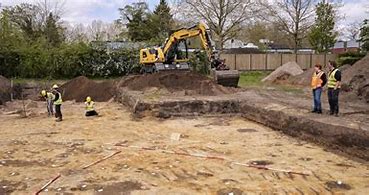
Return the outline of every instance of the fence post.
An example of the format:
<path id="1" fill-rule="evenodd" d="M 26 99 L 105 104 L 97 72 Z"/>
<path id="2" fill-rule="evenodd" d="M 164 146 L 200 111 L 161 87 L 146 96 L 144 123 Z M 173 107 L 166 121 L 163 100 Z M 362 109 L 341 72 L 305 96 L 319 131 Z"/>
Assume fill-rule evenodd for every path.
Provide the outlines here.
<path id="1" fill-rule="evenodd" d="M 252 69 L 252 54 L 250 54 L 250 59 L 249 57 L 250 63 L 250 72 Z"/>
<path id="2" fill-rule="evenodd" d="M 324 53 L 324 67 L 327 63 L 327 53 Z"/>
<path id="3" fill-rule="evenodd" d="M 295 53 L 295 61 L 297 64 L 297 59 L 298 59 L 297 55 L 299 54 Z"/>
<path id="4" fill-rule="evenodd" d="M 234 54 L 234 69 L 237 70 L 237 54 Z"/>
<path id="5" fill-rule="evenodd" d="M 281 59 L 280 57 L 281 61 L 280 66 L 284 65 L 283 64 L 283 53 L 279 54 L 281 55 Z"/>
<path id="6" fill-rule="evenodd" d="M 266 53 L 265 58 L 265 70 L 268 70 L 268 53 Z"/>
<path id="7" fill-rule="evenodd" d="M 310 55 L 310 68 L 312 68 L 312 62 L 313 64 L 312 59 L 313 54 L 311 52 Z"/>

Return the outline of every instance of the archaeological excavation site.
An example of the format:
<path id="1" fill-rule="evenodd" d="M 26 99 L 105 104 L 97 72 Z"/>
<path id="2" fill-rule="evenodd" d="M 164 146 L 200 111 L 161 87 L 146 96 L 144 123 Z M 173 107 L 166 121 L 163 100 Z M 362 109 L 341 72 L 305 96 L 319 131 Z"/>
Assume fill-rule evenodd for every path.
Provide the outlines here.
<path id="1" fill-rule="evenodd" d="M 115 79 L 103 80 L 92 80 L 82 76 L 63 81 L 32 81 L 15 84 L 4 77 L 0 77 L 1 94 L 0 99 L 1 148 L 0 153 L 0 194 L 208 194 L 231 195 L 250 194 L 369 194 L 369 97 L 368 76 L 369 56 L 351 66 L 342 69 L 345 80 L 342 87 L 341 108 L 339 117 L 329 115 L 326 93 L 323 94 L 323 114 L 311 113 L 311 92 L 309 86 L 312 69 L 299 72 L 283 66 L 268 75 L 262 85 L 255 87 L 228 87 L 217 84 L 211 77 L 188 71 L 173 71 L 139 75 L 130 75 Z M 62 107 L 63 121 L 59 123 L 47 115 L 46 103 L 38 93 L 56 83 L 60 85 L 63 101 Z M 87 119 L 84 114 L 86 96 L 92 96 L 98 116 Z"/>

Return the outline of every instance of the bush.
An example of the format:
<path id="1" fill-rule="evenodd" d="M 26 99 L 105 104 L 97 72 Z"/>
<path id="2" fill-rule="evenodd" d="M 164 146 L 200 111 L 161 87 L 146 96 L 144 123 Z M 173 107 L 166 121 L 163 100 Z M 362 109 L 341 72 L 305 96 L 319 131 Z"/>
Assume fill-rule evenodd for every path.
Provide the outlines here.
<path id="1" fill-rule="evenodd" d="M 104 49 L 95 48 L 88 44 L 84 43 L 65 43 L 57 47 L 49 47 L 42 39 L 37 42 L 23 45 L 17 49 L 0 51 L 0 73 L 7 77 L 38 78 L 70 78 L 82 75 L 90 77 L 116 77 L 128 74 L 134 72 L 137 68 L 139 60 L 139 54 L 138 50 L 132 49 L 123 49 L 112 52 L 108 52 Z"/>
<path id="2" fill-rule="evenodd" d="M 337 62 L 339 65 L 343 65 L 348 64 L 352 65 L 356 63 L 359 60 L 365 56 L 365 54 L 357 52 L 346 52 L 348 53 L 339 54 Z"/>
<path id="3" fill-rule="evenodd" d="M 206 52 L 194 52 L 196 53 L 191 53 L 189 58 L 189 62 L 192 68 L 192 70 L 201 74 L 210 74 L 210 68 L 209 70 L 210 64 L 210 62 L 207 56 Z"/>

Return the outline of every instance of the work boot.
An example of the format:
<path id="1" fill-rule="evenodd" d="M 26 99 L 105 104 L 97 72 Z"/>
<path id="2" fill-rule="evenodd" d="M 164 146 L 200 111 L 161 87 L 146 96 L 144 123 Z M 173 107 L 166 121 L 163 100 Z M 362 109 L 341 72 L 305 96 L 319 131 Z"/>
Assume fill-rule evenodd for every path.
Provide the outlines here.
<path id="1" fill-rule="evenodd" d="M 334 116 L 337 117 L 339 116 L 338 113 L 335 113 Z"/>
<path id="2" fill-rule="evenodd" d="M 311 113 L 317 113 L 317 110 L 312 110 Z"/>
<path id="3" fill-rule="evenodd" d="M 57 117 L 56 122 L 61 122 L 62 120 L 62 118 L 58 118 Z"/>
<path id="4" fill-rule="evenodd" d="M 322 110 L 319 110 L 315 113 L 319 114 L 322 114 Z"/>

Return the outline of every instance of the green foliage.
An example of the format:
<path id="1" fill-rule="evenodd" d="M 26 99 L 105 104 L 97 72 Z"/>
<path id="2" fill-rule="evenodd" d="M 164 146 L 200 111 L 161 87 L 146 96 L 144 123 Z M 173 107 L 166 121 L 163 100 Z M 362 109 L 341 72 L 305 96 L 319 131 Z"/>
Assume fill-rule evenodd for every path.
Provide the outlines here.
<path id="1" fill-rule="evenodd" d="M 173 18 L 170 12 L 170 8 L 165 0 L 161 0 L 159 4 L 155 9 L 153 13 L 149 11 L 147 3 L 144 2 L 134 3 L 130 5 L 126 5 L 124 8 L 120 8 L 121 17 L 118 22 L 125 23 L 128 29 L 128 37 L 133 41 L 138 41 L 136 42 L 144 41 L 149 42 L 153 44 L 159 44 L 163 42 L 169 35 L 173 25 Z"/>
<path id="2" fill-rule="evenodd" d="M 126 5 L 124 8 L 120 8 L 121 17 L 120 22 L 128 21 L 126 25 L 128 29 L 128 34 L 129 38 L 133 41 L 146 41 L 151 39 L 152 37 L 149 26 L 150 21 L 149 18 L 149 12 L 147 3 L 143 2 L 138 2 L 140 3 L 134 3 L 130 5 Z"/>
<path id="3" fill-rule="evenodd" d="M 364 53 L 354 52 L 346 52 L 348 53 L 340 54 L 339 53 L 338 59 L 337 61 L 339 65 L 343 65 L 348 64 L 352 65 L 356 63 L 358 61 L 366 55 Z"/>
<path id="4" fill-rule="evenodd" d="M 41 18 L 40 13 L 37 6 L 32 4 L 24 3 L 11 7 L 8 7 L 3 10 L 3 13 L 9 17 L 10 21 L 14 23 L 23 33 L 24 37 L 28 38 L 30 40 L 34 40 L 38 38 L 42 33 L 42 27 L 43 25 L 40 19 Z"/>
<path id="5" fill-rule="evenodd" d="M 64 39 L 63 34 L 63 28 L 57 25 L 57 18 L 51 13 L 50 12 L 46 20 L 46 24 L 43 30 L 45 36 L 48 42 L 51 46 L 58 46 L 62 43 Z"/>
<path id="6" fill-rule="evenodd" d="M 150 17 L 150 22 L 153 29 L 154 38 L 157 37 L 157 39 L 161 42 L 163 42 L 171 33 L 172 28 L 174 23 L 172 14 L 170 12 L 170 8 L 167 3 L 166 0 L 160 0 L 160 1 L 159 5 L 157 5 L 153 13 Z"/>
<path id="7" fill-rule="evenodd" d="M 190 53 L 189 62 L 194 72 L 195 71 L 199 73 L 204 74 L 206 74 L 205 75 L 210 73 L 210 68 L 209 70 L 210 64 L 210 62 L 208 58 L 206 53 L 204 52 L 196 52 L 191 54 Z"/>
<path id="8" fill-rule="evenodd" d="M 336 15 L 335 10 L 332 4 L 323 2 L 319 2 L 316 7 L 316 11 L 315 26 L 313 26 L 310 32 L 309 37 L 309 41 L 310 43 L 317 52 L 322 53 L 328 52 L 330 49 L 334 44 L 336 40 L 338 33 L 334 31 Z"/>
<path id="9" fill-rule="evenodd" d="M 366 21 L 365 19 L 361 28 L 360 37 L 360 41 L 363 43 L 362 46 L 363 51 L 368 52 L 369 52 L 369 21 L 367 18 Z"/>

